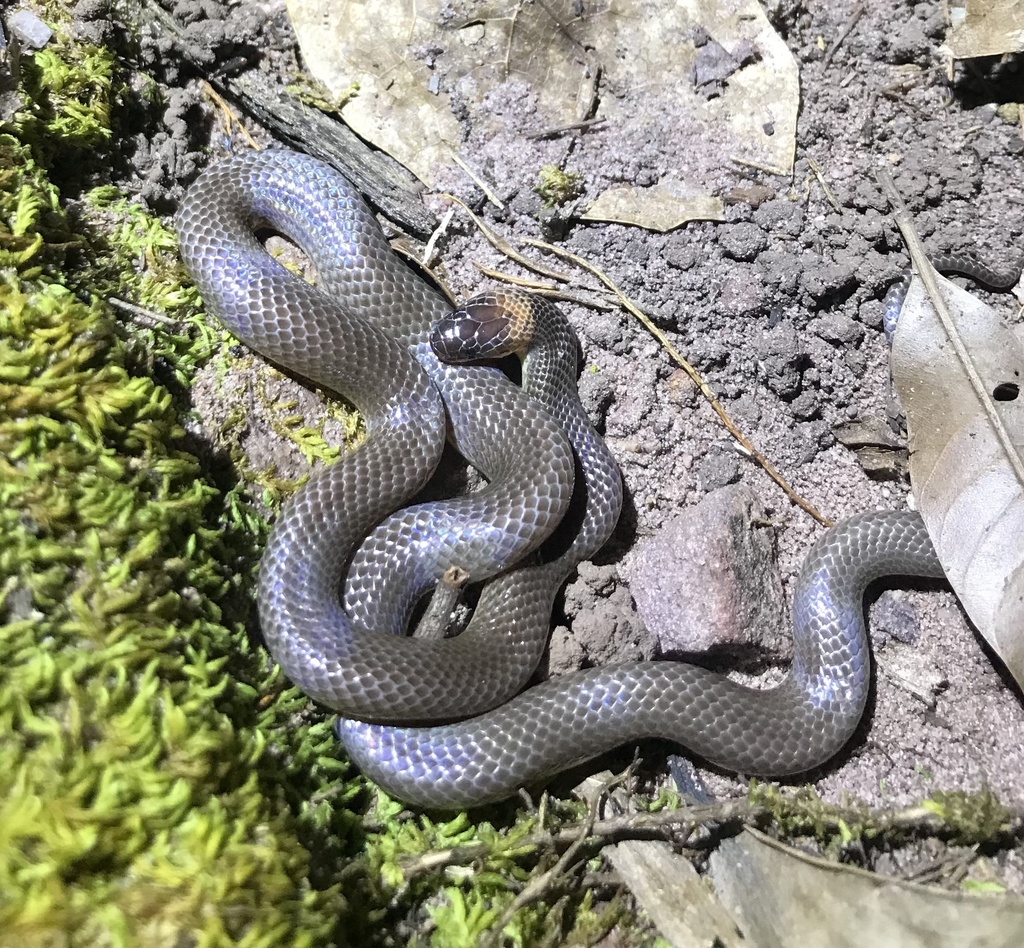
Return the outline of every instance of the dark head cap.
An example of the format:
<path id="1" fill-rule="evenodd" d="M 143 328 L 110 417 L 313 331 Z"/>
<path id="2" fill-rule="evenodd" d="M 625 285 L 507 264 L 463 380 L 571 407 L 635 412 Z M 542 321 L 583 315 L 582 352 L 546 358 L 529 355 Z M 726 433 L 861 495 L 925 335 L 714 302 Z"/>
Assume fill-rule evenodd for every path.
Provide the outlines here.
<path id="1" fill-rule="evenodd" d="M 490 358 L 499 358 L 513 351 L 508 347 L 510 320 L 509 311 L 492 298 L 482 297 L 469 303 L 438 321 L 431 331 L 430 344 L 435 354 L 444 361 L 458 363 Z"/>

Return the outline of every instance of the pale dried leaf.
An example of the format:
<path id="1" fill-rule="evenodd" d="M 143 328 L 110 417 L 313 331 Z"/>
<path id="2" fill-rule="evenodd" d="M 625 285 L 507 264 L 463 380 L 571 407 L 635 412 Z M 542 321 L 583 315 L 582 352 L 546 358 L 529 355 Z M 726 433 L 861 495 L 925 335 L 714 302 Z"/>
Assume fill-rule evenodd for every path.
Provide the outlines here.
<path id="1" fill-rule="evenodd" d="M 1024 50 L 1024 5 L 1018 0 L 956 0 L 950 4 L 948 11 L 950 26 L 946 39 L 946 47 L 953 58 L 958 59 L 1000 55 Z"/>
<path id="2" fill-rule="evenodd" d="M 711 857 L 710 873 L 720 899 L 740 921 L 750 942 L 764 948 L 816 945 L 832 948 L 861 948 L 865 946 L 899 946 L 903 948 L 961 948 L 968 945 L 990 948 L 1014 948 L 1024 943 L 1024 901 L 1017 897 L 969 895 L 900 881 L 807 855 L 775 841 L 754 830 L 749 829 L 723 842 Z"/>
<path id="3" fill-rule="evenodd" d="M 634 141 L 638 149 L 662 136 L 716 142 L 716 149 L 695 149 L 686 167 L 666 169 L 662 184 L 674 175 L 689 182 L 695 193 L 711 194 L 719 185 L 722 161 L 734 159 L 786 175 L 792 170 L 799 99 L 798 69 L 784 41 L 774 32 L 757 0 L 617 0 L 607 5 L 578 5 L 571 0 L 524 4 L 518 0 L 288 0 L 287 5 L 308 69 L 334 95 L 348 94 L 354 81 L 360 90 L 342 106 L 341 115 L 354 130 L 398 159 L 428 184 L 435 184 L 442 169 L 451 167 L 462 137 L 447 89 L 454 90 L 477 135 L 489 139 L 563 127 L 589 117 L 599 74 L 610 92 L 601 96 L 596 117 L 607 119 L 627 148 Z M 535 103 L 536 128 L 522 129 L 521 115 L 500 114 L 487 101 L 502 86 Z M 599 132 L 581 136 L 581 148 L 606 146 Z M 711 38 L 700 50 L 693 41 L 699 29 Z"/>
<path id="4" fill-rule="evenodd" d="M 949 281 L 938 279 L 958 334 L 977 371 L 982 386 L 976 388 L 916 277 L 907 297 L 892 346 L 893 379 L 907 416 L 913 492 L 950 582 L 971 619 L 1019 683 L 1024 686 L 1024 502 L 1024 462 L 1024 400 L 1019 396 L 1024 380 L 1024 346 L 998 313 Z"/>
<path id="5" fill-rule="evenodd" d="M 626 187 L 608 189 L 587 207 L 582 219 L 637 225 L 658 232 L 668 232 L 692 220 L 720 221 L 724 219 L 724 208 L 721 199 L 705 195 L 687 198 L 678 196 L 668 188 L 659 185 L 645 189 Z"/>

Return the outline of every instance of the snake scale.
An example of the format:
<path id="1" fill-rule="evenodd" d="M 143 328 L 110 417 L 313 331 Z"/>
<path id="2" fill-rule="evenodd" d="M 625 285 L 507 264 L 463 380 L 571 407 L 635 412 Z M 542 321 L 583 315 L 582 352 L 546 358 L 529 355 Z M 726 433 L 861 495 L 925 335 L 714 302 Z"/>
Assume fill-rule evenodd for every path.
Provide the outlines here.
<path id="1" fill-rule="evenodd" d="M 748 774 L 781 775 L 811 769 L 835 754 L 854 732 L 865 707 L 871 667 L 861 599 L 869 581 L 887 575 L 942 576 L 942 571 L 919 514 L 890 512 L 859 515 L 824 532 L 807 555 L 795 586 L 793 665 L 784 682 L 766 692 L 747 688 L 718 673 L 682 662 L 636 662 L 582 671 L 520 692 L 542 655 L 556 591 L 576 562 L 592 554 L 613 530 L 621 501 L 621 483 L 614 462 L 586 419 L 575 395 L 575 361 L 524 363 L 523 391 L 493 367 L 445 364 L 431 349 L 431 328 L 450 314 L 448 303 L 394 255 L 367 206 L 348 180 L 313 158 L 282 150 L 237 155 L 203 173 L 183 200 L 177 218 L 182 256 L 208 307 L 230 331 L 265 357 L 351 400 L 366 417 L 367 439 L 301 487 L 278 517 L 261 564 L 258 603 L 263 639 L 285 673 L 311 697 L 343 714 L 336 727 L 352 759 L 388 792 L 418 806 L 452 808 L 489 802 L 628 741 L 667 737 L 723 767 Z M 464 567 L 475 581 L 488 579 L 468 628 L 451 639 L 427 639 L 402 636 L 416 603 L 450 566 Z M 447 433 L 457 448 L 488 479 L 488 487 L 461 499 L 404 507 L 433 473 Z M 320 283 L 314 288 L 273 260 L 256 238 L 267 227 L 294 239 L 315 265 Z M 531 557 L 568 510 L 577 470 L 586 502 L 577 533 L 557 556 Z M 499 298 L 480 304 L 493 309 L 509 302 Z"/>

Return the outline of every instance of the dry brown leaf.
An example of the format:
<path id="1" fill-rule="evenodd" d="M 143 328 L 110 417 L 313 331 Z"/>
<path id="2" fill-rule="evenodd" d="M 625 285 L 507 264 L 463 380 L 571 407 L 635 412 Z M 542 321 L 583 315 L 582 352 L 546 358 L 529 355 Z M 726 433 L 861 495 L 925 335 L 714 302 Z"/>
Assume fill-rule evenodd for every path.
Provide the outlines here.
<path id="1" fill-rule="evenodd" d="M 974 624 L 1007 666 L 1019 684 L 1024 687 L 1024 401 L 1020 398 L 1024 377 L 1024 345 L 997 312 L 951 282 L 937 278 L 958 338 L 950 338 L 918 278 L 913 279 L 893 341 L 892 360 L 893 379 L 907 417 L 913 492 L 949 580 Z"/>
<path id="2" fill-rule="evenodd" d="M 963 59 L 985 56 L 1001 55 L 1024 50 L 1024 5 L 1018 0 L 954 0 L 949 6 L 948 12 L 950 27 L 946 39 L 946 48 L 953 59 Z"/>
<path id="3" fill-rule="evenodd" d="M 335 95 L 347 94 L 356 82 L 359 90 L 341 105 L 341 115 L 354 130 L 398 159 L 429 185 L 455 160 L 463 135 L 448 91 L 470 117 L 475 133 L 485 138 L 571 126 L 591 117 L 607 120 L 602 128 L 615 128 L 626 149 L 665 136 L 716 142 L 716 149 L 696 149 L 683 167 L 665 169 L 660 185 L 684 179 L 694 194 L 711 194 L 719 185 L 722 163 L 730 158 L 784 175 L 792 170 L 799 99 L 797 64 L 783 39 L 773 30 L 758 0 L 618 0 L 610 5 L 578 4 L 573 0 L 526 3 L 508 0 L 286 0 L 289 13 L 310 72 Z M 516 83 L 535 103 L 536 128 L 523 129 L 488 103 L 488 97 L 507 83 Z M 581 147 L 605 148 L 605 140 L 596 132 L 581 138 Z M 592 117 L 597 77 L 614 93 L 602 95 Z"/>
<path id="4" fill-rule="evenodd" d="M 996 897 L 964 894 L 901 881 L 813 857 L 777 842 L 750 828 L 723 842 L 711 857 L 711 874 L 716 891 L 724 904 L 742 922 L 745 936 L 761 948 L 811 945 L 850 948 L 865 946 L 899 946 L 903 948 L 961 948 L 966 945 L 1013 948 L 1024 943 L 1024 901 L 1014 896 Z"/>

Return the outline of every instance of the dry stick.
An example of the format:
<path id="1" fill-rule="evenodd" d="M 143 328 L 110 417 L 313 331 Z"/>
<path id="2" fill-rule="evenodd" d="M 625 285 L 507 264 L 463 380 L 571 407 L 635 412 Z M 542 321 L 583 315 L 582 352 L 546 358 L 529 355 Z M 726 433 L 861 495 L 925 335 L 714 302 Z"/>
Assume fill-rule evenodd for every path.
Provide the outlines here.
<path id="1" fill-rule="evenodd" d="M 530 260 L 516 251 L 514 247 L 502 238 L 482 221 L 463 201 L 453 195 L 445 194 L 438 195 L 444 199 L 453 201 L 461 206 L 469 215 L 486 239 L 497 249 L 513 260 L 526 268 L 563 283 L 572 283 L 570 276 L 554 269 Z"/>
<path id="2" fill-rule="evenodd" d="M 455 208 L 450 207 L 437 227 L 432 233 L 424 246 L 420 259 L 421 266 L 427 269 L 433 256 L 436 244 L 440 237 L 447 232 L 455 212 Z"/>
<path id="3" fill-rule="evenodd" d="M 163 314 L 153 311 L 116 297 L 108 297 L 107 302 L 114 308 L 123 311 L 139 323 L 153 329 L 157 329 L 165 327 L 174 328 L 179 328 L 184 325 L 183 321 L 169 317 Z"/>
<path id="4" fill-rule="evenodd" d="M 200 84 L 206 94 L 220 109 L 225 119 L 229 137 L 232 128 L 236 127 L 252 148 L 258 151 L 262 148 L 250 134 L 242 121 L 226 101 L 213 87 L 207 80 L 201 80 Z"/>
<path id="5" fill-rule="evenodd" d="M 490 278 L 522 288 L 538 294 L 546 294 L 558 291 L 557 288 L 537 280 L 506 273 L 492 268 L 473 260 L 472 262 L 475 268 L 484 275 Z"/>
<path id="6" fill-rule="evenodd" d="M 842 208 L 834 196 L 825 179 L 818 163 L 812 157 L 807 156 L 807 161 L 821 188 L 826 198 L 834 209 L 842 215 Z"/>
<path id="7" fill-rule="evenodd" d="M 573 262 L 594 275 L 614 293 L 623 307 L 643 324 L 698 387 L 729 432 L 745 452 L 759 464 L 793 502 L 826 527 L 833 523 L 793 489 L 766 457 L 750 442 L 734 423 L 703 378 L 675 348 L 665 335 L 633 301 L 629 299 L 601 269 L 578 255 L 538 240 L 525 238 L 523 243 L 548 251 Z"/>
<path id="8" fill-rule="evenodd" d="M 449 566 L 436 585 L 429 604 L 413 634 L 418 638 L 441 639 L 446 637 L 451 621 L 452 614 L 459 601 L 462 591 L 469 579 L 469 572 L 457 566 Z"/>
<path id="9" fill-rule="evenodd" d="M 588 837 L 596 847 L 624 839 L 670 838 L 681 829 L 707 823 L 724 823 L 739 819 L 753 821 L 767 814 L 767 807 L 739 798 L 654 813 L 643 812 L 623 815 L 594 822 L 589 828 Z M 406 883 L 424 874 L 441 870 L 451 866 L 472 863 L 492 853 L 493 842 L 476 842 L 427 853 L 400 864 Z M 532 833 L 516 843 L 515 848 L 503 854 L 509 858 L 532 856 L 538 849 L 560 851 L 564 847 L 576 844 L 580 838 L 580 824 L 573 824 L 553 833 L 543 829 Z"/>
<path id="10" fill-rule="evenodd" d="M 886 170 L 878 169 L 877 178 L 896 213 L 894 219 L 907 245 L 913 269 L 920 279 L 950 343 L 986 413 L 989 423 L 994 431 L 1018 481 L 1024 486 L 1024 464 L 1000 416 L 994 409 L 990 395 L 956 327 L 939 287 L 936 271 L 931 264 L 913 226 L 912 218 L 898 191 L 892 178 Z"/>
<path id="11" fill-rule="evenodd" d="M 608 779 L 601 788 L 590 800 L 586 817 L 575 830 L 576 837 L 566 849 L 552 868 L 532 879 L 524 889 L 519 893 L 502 914 L 501 918 L 492 926 L 492 930 L 498 937 L 519 910 L 538 901 L 559 885 L 571 869 L 578 854 L 590 838 L 597 819 L 599 807 L 604 796 L 611 788 L 627 779 L 632 774 L 632 766 L 625 771 Z"/>
<path id="12" fill-rule="evenodd" d="M 730 159 L 734 164 L 773 175 L 780 175 L 785 176 L 788 172 L 779 169 L 779 167 L 753 161 L 731 154 Z"/>
<path id="13" fill-rule="evenodd" d="M 865 3 L 859 3 L 851 13 L 843 29 L 827 51 L 823 59 L 823 66 L 829 66 L 833 57 L 840 46 L 850 34 L 865 11 L 866 7 Z"/>
<path id="14" fill-rule="evenodd" d="M 549 137 L 553 137 L 567 131 L 587 129 L 601 123 L 605 123 L 609 120 L 605 117 L 600 117 L 572 123 L 527 134 L 524 137 L 528 140 L 541 140 Z"/>
<path id="15" fill-rule="evenodd" d="M 473 265 L 484 275 L 490 278 L 526 289 L 536 294 L 552 299 L 567 301 L 589 308 L 601 311 L 607 311 L 617 308 L 617 303 L 610 298 L 595 299 L 578 295 L 538 281 L 509 274 L 486 266 L 474 260 Z"/>
<path id="16" fill-rule="evenodd" d="M 455 154 L 453 157 L 455 161 L 482 191 L 489 201 L 500 209 L 504 209 L 504 204 L 488 186 L 459 155 Z"/>
<path id="17" fill-rule="evenodd" d="M 745 797 L 652 812 L 638 812 L 595 821 L 588 831 L 588 838 L 595 848 L 625 839 L 676 839 L 680 831 L 690 831 L 701 825 L 739 822 L 754 823 L 772 814 L 766 805 L 753 803 Z M 833 807 L 814 813 L 813 819 L 831 832 L 847 832 L 850 825 L 866 824 L 878 832 L 897 831 L 932 834 L 950 829 L 950 824 L 932 809 L 922 805 L 912 805 L 904 808 Z M 424 874 L 440 871 L 450 866 L 471 864 L 494 853 L 493 842 L 476 842 L 428 853 L 402 863 L 402 870 L 406 883 Z M 577 824 L 554 832 L 539 830 L 521 839 L 504 855 L 510 859 L 533 857 L 538 849 L 558 851 L 579 842 L 581 825 Z M 1008 807 L 1006 832 L 1016 835 L 1024 831 L 1024 810 Z M 784 798 L 779 802 L 799 805 L 799 800 Z"/>

